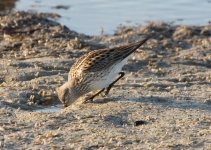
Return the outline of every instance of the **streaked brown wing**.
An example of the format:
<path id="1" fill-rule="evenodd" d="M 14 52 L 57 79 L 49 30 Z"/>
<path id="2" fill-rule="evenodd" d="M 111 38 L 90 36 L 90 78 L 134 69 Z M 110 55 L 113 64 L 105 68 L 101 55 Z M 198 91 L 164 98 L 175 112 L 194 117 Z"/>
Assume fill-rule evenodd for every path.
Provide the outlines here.
<path id="1" fill-rule="evenodd" d="M 122 60 L 124 59 L 132 53 L 148 40 L 150 38 L 146 38 L 141 41 L 131 44 L 114 48 L 97 50 L 90 52 L 84 55 L 78 59 L 72 67 L 70 72 L 73 72 L 71 73 L 74 77 L 74 71 L 78 71 L 79 70 L 85 72 L 93 72 L 100 71 L 109 67 L 117 62 Z"/>

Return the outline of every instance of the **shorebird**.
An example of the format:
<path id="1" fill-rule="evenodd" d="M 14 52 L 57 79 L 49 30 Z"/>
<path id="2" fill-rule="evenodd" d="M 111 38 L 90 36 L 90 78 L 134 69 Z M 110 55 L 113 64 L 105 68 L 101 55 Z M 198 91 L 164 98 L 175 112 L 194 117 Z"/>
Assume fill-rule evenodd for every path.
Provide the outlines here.
<path id="1" fill-rule="evenodd" d="M 137 49 L 147 41 L 150 37 L 147 37 L 142 40 L 138 42 L 134 43 L 128 45 L 111 48 L 96 50 L 90 52 L 78 58 L 71 68 L 68 75 L 68 81 L 61 86 L 56 88 L 56 92 L 59 99 L 63 104 L 65 108 L 70 105 L 74 102 L 80 97 L 92 91 L 98 91 L 97 93 L 89 97 L 91 101 L 102 92 L 105 91 L 105 95 L 107 95 L 111 89 L 113 85 L 125 75 L 125 73 L 121 71 L 123 66 L 125 65 L 130 55 Z M 120 76 L 117 78 L 118 74 Z"/>

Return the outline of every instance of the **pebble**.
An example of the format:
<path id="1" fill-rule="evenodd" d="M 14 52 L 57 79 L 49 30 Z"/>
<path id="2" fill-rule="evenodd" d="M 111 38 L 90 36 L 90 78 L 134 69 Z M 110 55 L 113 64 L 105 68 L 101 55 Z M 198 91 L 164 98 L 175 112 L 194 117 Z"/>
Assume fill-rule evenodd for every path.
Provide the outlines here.
<path id="1" fill-rule="evenodd" d="M 143 120 L 138 120 L 134 122 L 134 126 L 138 126 L 147 124 L 147 122 Z"/>

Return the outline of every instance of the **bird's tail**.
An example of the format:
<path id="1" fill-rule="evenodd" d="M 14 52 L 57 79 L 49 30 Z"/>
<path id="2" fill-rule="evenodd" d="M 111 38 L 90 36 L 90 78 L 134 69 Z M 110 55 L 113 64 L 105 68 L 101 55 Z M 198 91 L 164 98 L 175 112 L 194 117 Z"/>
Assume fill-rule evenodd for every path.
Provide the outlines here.
<path id="1" fill-rule="evenodd" d="M 115 48 L 117 52 L 118 53 L 114 53 L 116 54 L 115 59 L 120 59 L 120 60 L 125 58 L 129 56 L 131 54 L 141 46 L 147 41 L 150 39 L 150 36 L 145 37 L 143 40 L 124 46 L 122 46 Z"/>

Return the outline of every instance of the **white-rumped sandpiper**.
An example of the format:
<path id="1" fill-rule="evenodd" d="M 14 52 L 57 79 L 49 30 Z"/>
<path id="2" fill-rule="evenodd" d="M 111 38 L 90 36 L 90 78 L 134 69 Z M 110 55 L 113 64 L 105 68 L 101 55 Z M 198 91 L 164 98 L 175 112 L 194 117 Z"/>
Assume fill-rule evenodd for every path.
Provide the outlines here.
<path id="1" fill-rule="evenodd" d="M 97 50 L 92 51 L 82 56 L 74 63 L 69 72 L 68 77 L 68 81 L 61 86 L 56 89 L 57 95 L 59 99 L 64 105 L 66 107 L 70 105 L 74 102 L 80 97 L 90 92 L 99 90 L 100 91 L 89 98 L 91 100 L 105 90 L 105 95 L 107 95 L 114 84 L 120 79 L 124 76 L 124 72 L 121 71 L 123 66 L 125 65 L 127 61 L 129 56 L 149 39 L 149 37 L 142 39 L 141 41 L 124 46 L 117 47 Z M 117 78 L 116 80 L 117 75 L 121 75 Z"/>

